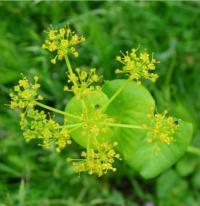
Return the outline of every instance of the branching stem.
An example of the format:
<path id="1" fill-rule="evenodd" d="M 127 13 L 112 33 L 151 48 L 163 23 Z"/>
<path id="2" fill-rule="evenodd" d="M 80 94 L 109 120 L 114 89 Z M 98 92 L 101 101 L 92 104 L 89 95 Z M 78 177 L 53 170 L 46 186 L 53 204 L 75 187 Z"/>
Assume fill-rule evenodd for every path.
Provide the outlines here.
<path id="1" fill-rule="evenodd" d="M 81 124 L 77 126 L 76 126 L 69 130 L 69 133 L 73 132 L 78 129 L 83 125 Z"/>
<path id="2" fill-rule="evenodd" d="M 65 55 L 65 60 L 68 70 L 71 76 L 73 73 L 73 71 L 69 60 L 68 55 Z"/>
<path id="3" fill-rule="evenodd" d="M 62 126 L 65 128 L 70 128 L 79 127 L 85 123 L 82 122 L 80 123 L 70 124 Z"/>
<path id="4" fill-rule="evenodd" d="M 128 128 L 135 129 L 147 129 L 141 126 L 134 125 L 124 124 L 114 123 L 110 123 L 106 125 L 109 125 L 107 126 L 114 127 Z"/>
<path id="5" fill-rule="evenodd" d="M 189 146 L 187 150 L 188 153 L 197 154 L 195 155 L 200 155 L 200 148 L 192 146 Z"/>
<path id="6" fill-rule="evenodd" d="M 37 101 L 36 100 L 36 105 L 40 106 L 41 107 L 54 112 L 62 115 L 74 118 L 79 119 L 80 119 L 80 117 L 63 111 L 57 109 L 44 104 Z"/>

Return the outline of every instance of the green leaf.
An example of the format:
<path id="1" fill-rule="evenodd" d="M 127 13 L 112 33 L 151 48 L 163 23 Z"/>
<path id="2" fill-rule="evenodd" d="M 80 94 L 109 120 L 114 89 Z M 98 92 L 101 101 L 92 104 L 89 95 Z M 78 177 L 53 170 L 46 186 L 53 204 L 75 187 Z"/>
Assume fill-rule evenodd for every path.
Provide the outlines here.
<path id="1" fill-rule="evenodd" d="M 73 97 L 68 104 L 66 108 L 66 112 L 71 113 L 80 117 L 83 112 L 84 108 L 87 108 L 88 117 L 90 122 L 90 126 L 93 127 L 95 122 L 95 117 L 93 114 L 97 107 L 100 108 L 108 102 L 108 97 L 103 92 L 99 91 L 96 91 L 88 95 L 82 99 L 78 99 L 77 97 Z M 75 130 L 71 133 L 72 137 L 76 142 L 84 147 L 87 147 L 88 141 L 92 140 L 93 139 L 94 141 L 94 137 L 87 133 L 83 132 L 83 128 L 82 126 Z M 95 138 L 100 142 L 107 142 L 111 140 L 110 137 L 111 137 L 113 133 L 111 129 L 107 129 L 109 130 L 105 133 L 99 135 Z M 81 120 L 74 118 L 68 118 L 67 121 L 68 124 L 74 124 L 79 123 L 82 121 Z"/>
<path id="2" fill-rule="evenodd" d="M 178 199 L 176 201 L 182 196 L 185 196 L 187 193 L 188 185 L 187 181 L 181 178 L 174 170 L 170 169 L 170 170 L 164 173 L 157 179 L 156 188 L 156 192 L 158 196 L 159 199 L 164 200 L 165 198 L 165 200 L 169 199 L 169 200 L 173 201 L 173 198 L 170 198 L 173 196 Z M 171 201 L 171 204 L 167 204 L 172 206 L 172 202 Z"/>
<path id="3" fill-rule="evenodd" d="M 4 75 L 1 75 L 0 78 L 0 82 L 4 84 L 10 82 L 14 81 L 15 79 L 19 77 L 19 72 L 8 68 L 2 67 L 0 67 L 0 73 Z"/>
<path id="4" fill-rule="evenodd" d="M 130 166 L 136 170 L 145 178 L 152 178 L 158 175 L 172 165 L 182 156 L 190 142 L 192 134 L 192 124 L 179 120 L 179 126 L 174 136 L 175 141 L 169 145 L 164 143 L 160 144 L 160 152 L 156 152 L 155 149 L 158 143 L 153 143 L 149 144 L 147 141 L 147 130 L 143 129 L 133 129 L 117 128 L 114 133 L 113 140 L 118 141 L 119 145 L 120 145 L 119 150 L 123 155 L 124 159 Z M 148 124 L 149 120 L 147 116 L 155 108 L 155 104 L 153 99 L 150 93 L 141 85 L 136 84 L 135 82 L 131 82 L 116 98 L 110 105 L 107 111 L 108 114 L 116 119 L 118 123 L 137 125 Z M 103 91 L 110 97 L 123 85 L 126 80 L 115 80 L 113 81 L 108 81 L 104 84 Z"/>
<path id="5" fill-rule="evenodd" d="M 180 175 L 184 177 L 187 176 L 191 175 L 195 171 L 197 166 L 199 162 L 199 160 L 196 156 L 190 155 L 185 155 L 176 165 L 176 170 L 179 174 Z M 189 167 L 187 166 L 190 165 Z"/>
<path id="6" fill-rule="evenodd" d="M 125 201 L 124 198 L 120 192 L 116 191 L 115 191 L 111 193 L 106 200 L 106 203 L 112 204 L 118 206 L 123 206 L 125 205 Z"/>
<path id="7" fill-rule="evenodd" d="M 127 124 L 137 125 L 142 126 L 140 125 L 147 123 L 145 122 L 148 113 L 149 113 L 154 109 L 155 105 L 154 101 L 152 97 L 148 91 L 142 86 L 138 85 L 134 82 L 130 82 L 128 86 L 122 91 L 110 105 L 106 112 L 115 119 L 118 123 Z M 119 142 L 119 146 L 120 150 L 123 154 L 125 159 L 128 161 L 132 159 L 132 152 L 137 149 L 140 145 L 141 138 L 146 134 L 145 130 L 138 129 L 116 128 L 115 136 L 113 138 Z M 125 80 L 114 80 L 112 81 L 107 81 L 103 87 L 103 91 L 110 97 L 125 83 Z"/>
<path id="8" fill-rule="evenodd" d="M 26 191 L 25 190 L 25 183 L 23 179 L 22 178 L 20 184 L 19 188 L 18 199 L 21 206 L 24 206 L 25 198 Z"/>

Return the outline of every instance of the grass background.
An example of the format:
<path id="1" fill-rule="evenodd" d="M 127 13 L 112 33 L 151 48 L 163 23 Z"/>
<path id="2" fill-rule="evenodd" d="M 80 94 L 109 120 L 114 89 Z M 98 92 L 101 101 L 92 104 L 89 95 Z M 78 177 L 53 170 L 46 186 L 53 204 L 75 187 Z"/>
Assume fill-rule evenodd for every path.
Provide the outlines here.
<path id="1" fill-rule="evenodd" d="M 0 2 L 0 206 L 91 206 L 95 205 L 104 206 L 141 206 L 146 205 L 150 202 L 157 206 L 200 206 L 200 157 L 192 154 L 186 153 L 175 166 L 158 177 L 148 181 L 142 179 L 126 165 L 121 162 L 116 173 L 99 178 L 91 176 L 74 174 L 70 165 L 65 162 L 66 155 L 75 153 L 79 148 L 75 145 L 70 149 L 58 155 L 50 151 L 45 151 L 37 146 L 36 142 L 25 144 L 19 126 L 17 114 L 9 110 L 8 106 L 9 100 L 8 94 L 10 90 L 20 77 L 20 73 L 30 76 L 39 74 L 41 81 L 43 94 L 49 105 L 63 109 L 69 98 L 62 90 L 66 80 L 64 74 L 66 66 L 62 63 L 53 66 L 49 60 L 49 54 L 40 48 L 45 35 L 44 30 L 48 28 L 50 24 L 61 26 L 67 23 L 86 37 L 87 41 L 79 50 L 81 57 L 71 63 L 75 66 L 97 67 L 99 73 L 103 74 L 105 79 L 114 79 L 114 69 L 118 66 L 115 62 L 115 56 L 119 54 L 120 50 L 125 51 L 140 46 L 154 53 L 160 63 L 157 68 L 160 78 L 155 85 L 144 82 L 151 91 L 157 102 L 158 110 L 168 109 L 171 114 L 192 122 L 195 129 L 192 145 L 200 146 L 200 129 L 199 125 L 200 119 L 200 39 L 200 2 L 148 2 L 114 1 L 94 2 L 78 1 L 42 2 L 38 1 L 26 2 L 20 2 Z"/>

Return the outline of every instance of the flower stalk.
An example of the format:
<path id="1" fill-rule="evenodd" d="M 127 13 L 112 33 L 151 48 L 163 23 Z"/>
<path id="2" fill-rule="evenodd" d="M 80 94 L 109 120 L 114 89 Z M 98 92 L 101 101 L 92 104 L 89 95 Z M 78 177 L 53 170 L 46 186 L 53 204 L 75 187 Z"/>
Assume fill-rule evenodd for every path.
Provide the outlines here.
<path id="1" fill-rule="evenodd" d="M 73 70 L 70 62 L 69 59 L 68 55 L 66 54 L 64 58 L 65 58 L 65 60 L 68 70 L 71 76 L 72 74 L 73 76 Z"/>
<path id="2" fill-rule="evenodd" d="M 200 148 L 192 146 L 190 146 L 187 148 L 187 152 L 190 153 L 197 155 L 200 155 Z"/>
<path id="3" fill-rule="evenodd" d="M 144 126 L 140 126 L 127 124 L 123 124 L 113 123 L 108 123 L 107 125 L 111 127 L 127 128 L 134 129 L 146 129 L 146 127 Z"/>
<path id="4" fill-rule="evenodd" d="M 36 105 L 37 105 L 43 108 L 56 113 L 69 117 L 76 118 L 77 119 L 81 119 L 81 118 L 77 116 L 70 113 L 65 112 L 49 106 L 44 104 L 37 101 L 35 101 Z"/>

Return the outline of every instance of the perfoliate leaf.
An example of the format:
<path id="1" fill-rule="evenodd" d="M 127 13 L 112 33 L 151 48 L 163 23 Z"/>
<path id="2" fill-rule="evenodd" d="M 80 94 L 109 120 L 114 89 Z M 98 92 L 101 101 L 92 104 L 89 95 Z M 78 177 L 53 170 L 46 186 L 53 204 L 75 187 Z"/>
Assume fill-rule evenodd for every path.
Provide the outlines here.
<path id="1" fill-rule="evenodd" d="M 103 92 L 99 91 L 94 92 L 82 99 L 72 98 L 66 107 L 66 111 L 80 117 L 86 111 L 88 120 L 88 124 L 83 126 L 83 125 L 76 128 L 71 133 L 72 137 L 76 142 L 84 147 L 87 147 L 88 142 L 95 141 L 95 138 L 100 142 L 116 141 L 119 143 L 118 150 L 122 154 L 123 158 L 130 166 L 141 174 L 145 178 L 153 178 L 174 164 L 184 153 L 191 140 L 192 132 L 192 125 L 181 120 L 177 121 L 179 125 L 172 137 L 173 137 L 173 141 L 168 144 L 165 142 L 154 141 L 150 143 L 148 137 L 148 133 L 151 129 L 149 125 L 150 120 L 147 114 L 152 114 L 155 109 L 155 103 L 153 98 L 149 92 L 145 87 L 134 82 L 129 82 L 128 84 L 121 92 L 111 103 L 108 107 L 105 112 L 108 116 L 114 119 L 115 123 L 122 124 L 139 126 L 141 128 L 129 128 L 111 127 L 104 133 L 100 133 L 96 137 L 91 134 L 91 129 L 95 128 L 95 124 L 99 124 L 94 115 L 95 111 L 103 107 L 117 90 L 125 84 L 127 80 L 114 80 L 105 82 L 103 88 Z M 74 118 L 68 118 L 68 124 L 77 124 L 84 120 Z M 143 125 L 147 125 L 147 128 L 144 128 Z M 157 150 L 159 146 L 159 151 Z"/>
<path id="2" fill-rule="evenodd" d="M 118 128 L 114 130 L 113 141 L 117 141 L 119 144 L 119 150 L 123 155 L 125 160 L 130 166 L 136 170 L 145 178 L 152 178 L 158 175 L 162 172 L 168 168 L 178 160 L 185 151 L 190 142 L 192 134 L 192 125 L 181 120 L 179 120 L 179 126 L 174 135 L 173 134 L 174 141 L 168 145 L 169 144 L 163 143 L 159 143 L 159 151 L 156 150 L 158 143 L 156 142 L 148 143 L 147 132 L 148 134 L 148 129 L 136 129 Z M 150 93 L 141 85 L 136 84 L 135 82 L 131 82 L 116 98 L 110 105 L 106 112 L 111 116 L 115 118 L 119 122 L 117 123 L 125 124 L 142 126 L 144 124 L 148 124 L 149 119 L 147 114 L 154 112 L 155 105 L 154 101 Z M 110 97 L 124 84 L 125 80 L 115 80 L 113 81 L 108 81 L 104 84 L 103 91 Z"/>

